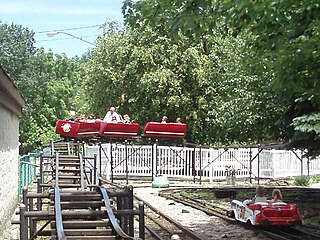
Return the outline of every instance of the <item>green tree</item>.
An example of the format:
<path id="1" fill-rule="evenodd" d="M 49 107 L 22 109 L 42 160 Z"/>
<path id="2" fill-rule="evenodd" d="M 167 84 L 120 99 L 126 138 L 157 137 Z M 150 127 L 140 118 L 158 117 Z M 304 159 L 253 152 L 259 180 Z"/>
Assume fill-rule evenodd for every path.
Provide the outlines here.
<path id="1" fill-rule="evenodd" d="M 320 19 L 319 21 L 320 6 L 317 0 L 294 1 L 274 0 L 267 1 L 235 0 L 226 1 L 222 0 L 203 0 L 199 1 L 189 0 L 177 0 L 173 1 L 151 0 L 137 1 L 125 0 L 123 8 L 127 24 L 136 28 L 145 28 L 150 26 L 154 29 L 162 25 L 172 37 L 183 36 L 192 36 L 199 40 L 202 36 L 213 35 L 215 30 L 220 29 L 219 31 L 227 35 L 231 33 L 235 36 L 242 36 L 246 34 L 253 37 L 248 38 L 247 46 L 253 46 L 258 55 L 252 58 L 248 66 L 254 67 L 254 73 L 261 81 L 265 80 L 265 69 L 269 70 L 268 74 L 272 82 L 272 89 L 278 94 L 278 109 L 287 109 L 277 122 L 282 128 L 282 137 L 290 141 L 289 147 L 307 148 L 310 156 L 320 154 L 319 117 L 319 63 Z"/>
<path id="2" fill-rule="evenodd" d="M 180 115 L 188 124 L 188 140 L 205 144 L 226 144 L 244 142 L 254 142 L 270 140 L 275 138 L 270 129 L 270 125 L 266 123 L 278 117 L 273 100 L 270 94 L 260 92 L 271 83 L 262 82 L 240 63 L 254 53 L 249 49 L 244 48 L 245 42 L 240 38 L 216 36 L 208 37 L 207 42 L 213 47 L 210 52 L 204 53 L 202 45 L 190 44 L 188 39 L 175 40 L 167 36 L 163 36 L 150 28 L 146 28 L 143 32 L 136 30 L 121 32 L 115 31 L 100 40 L 99 46 L 93 54 L 90 62 L 86 67 L 87 72 L 86 89 L 90 96 L 90 105 L 93 111 L 97 112 L 102 117 L 108 107 L 112 105 L 117 106 L 120 113 L 129 113 L 134 120 L 142 124 L 148 121 L 160 121 L 162 115 L 167 115 L 171 121 Z M 275 114 L 269 114 L 265 109 L 269 109 Z"/>
<path id="3" fill-rule="evenodd" d="M 43 49 L 35 49 L 33 46 L 33 32 L 21 26 L 12 24 L 0 24 L 0 31 L 1 46 L 0 51 L 0 61 L 10 77 L 15 83 L 26 101 L 26 106 L 23 110 L 23 114 L 20 126 L 20 139 L 24 152 L 35 148 L 42 143 L 49 143 L 50 140 L 58 137 L 55 133 L 55 126 L 57 119 L 68 117 L 68 112 L 72 107 L 76 108 L 81 102 L 77 97 L 80 93 L 80 84 L 83 72 L 77 59 L 70 59 L 63 55 L 55 55 L 51 52 L 46 53 Z"/>

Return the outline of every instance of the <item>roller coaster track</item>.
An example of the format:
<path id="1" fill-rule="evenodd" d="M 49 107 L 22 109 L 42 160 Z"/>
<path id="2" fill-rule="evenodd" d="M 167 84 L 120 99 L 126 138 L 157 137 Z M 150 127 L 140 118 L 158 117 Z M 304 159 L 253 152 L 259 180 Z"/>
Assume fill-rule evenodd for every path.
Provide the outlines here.
<path id="1" fill-rule="evenodd" d="M 82 156 L 60 155 L 56 152 L 51 165 L 52 169 L 51 182 L 39 184 L 44 188 L 48 187 L 48 191 L 39 193 L 24 193 L 24 203 L 20 209 L 20 239 L 23 240 L 35 239 L 39 236 L 49 236 L 53 239 L 62 240 L 73 239 L 82 240 L 89 239 L 93 240 L 114 239 L 134 239 L 134 237 L 130 236 L 121 228 L 118 220 L 114 212 L 121 215 L 121 210 L 114 208 L 108 192 L 106 188 L 102 186 L 88 186 L 86 178 Z M 38 221 L 48 221 L 40 229 L 36 229 Z M 37 203 L 37 208 L 34 208 L 33 199 L 38 199 L 41 203 Z M 129 210 L 126 211 L 133 214 L 133 209 Z"/>
<path id="2" fill-rule="evenodd" d="M 68 176 L 74 176 L 73 171 L 69 172 L 65 170 L 63 174 L 58 173 L 61 168 L 59 158 L 59 154 L 56 155 L 55 162 L 55 194 L 54 203 L 55 209 L 56 231 L 54 232 L 52 237 L 56 237 L 58 240 L 73 239 L 115 239 L 120 236 L 123 239 L 135 239 L 125 233 L 121 228 L 114 214 L 107 191 L 104 187 L 97 187 L 95 193 L 100 194 L 101 199 L 98 201 L 89 200 L 86 202 L 78 201 L 81 197 L 76 197 L 67 202 L 61 200 L 61 191 L 59 186 L 60 180 L 74 181 L 75 178 L 68 178 Z M 80 188 L 82 192 L 85 188 L 84 180 L 85 176 L 83 166 L 82 156 L 80 155 L 79 160 L 80 158 L 79 164 L 76 169 L 80 168 L 80 187 L 77 183 L 75 188 Z M 68 219 L 63 216 L 63 212 L 62 208 L 69 213 L 79 213 Z M 82 209 L 89 209 L 89 214 L 79 215 Z M 102 211 L 102 217 L 93 217 L 91 216 Z M 81 222 L 81 230 L 74 225 L 79 225 Z M 64 161 L 62 168 L 67 168 Z M 91 228 L 88 228 L 89 223 L 90 223 Z M 91 218 L 90 222 L 86 219 Z M 70 166 L 69 170 L 73 170 Z M 72 188 L 69 184 L 68 188 Z M 72 193 L 70 190 L 66 192 Z M 65 226 L 69 226 L 67 230 Z"/>

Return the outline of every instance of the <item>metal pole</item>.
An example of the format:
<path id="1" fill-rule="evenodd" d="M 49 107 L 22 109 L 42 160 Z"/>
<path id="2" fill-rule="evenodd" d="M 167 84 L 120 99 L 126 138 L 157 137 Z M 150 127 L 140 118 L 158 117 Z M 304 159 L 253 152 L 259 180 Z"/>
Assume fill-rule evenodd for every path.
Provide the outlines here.
<path id="1" fill-rule="evenodd" d="M 156 139 L 155 146 L 155 176 L 159 175 L 158 174 L 158 154 L 159 156 L 158 151 L 158 139 Z"/>
<path id="2" fill-rule="evenodd" d="M 102 145 L 100 141 L 99 144 L 99 177 L 101 177 L 102 168 L 101 164 L 102 160 L 102 154 L 101 156 L 102 152 Z"/>
<path id="3" fill-rule="evenodd" d="M 84 173 L 85 175 L 84 170 L 84 162 L 82 154 L 79 154 L 80 168 L 80 179 L 81 185 L 81 189 L 83 192 L 85 188 Z"/>
<path id="4" fill-rule="evenodd" d="M 140 212 L 139 217 L 139 235 L 140 239 L 145 240 L 145 220 L 144 215 L 145 217 L 144 212 L 144 203 L 145 202 L 141 201 L 139 203 L 139 214 Z"/>
<path id="5" fill-rule="evenodd" d="M 260 150 L 258 145 L 258 160 L 257 158 L 258 162 L 258 170 L 257 168 L 258 172 L 258 186 L 260 183 Z"/>
<path id="6" fill-rule="evenodd" d="M 43 152 L 40 152 L 40 166 L 39 173 L 40 175 L 39 174 L 40 178 L 40 182 L 43 182 Z"/>
<path id="7" fill-rule="evenodd" d="M 93 179 L 94 177 L 93 182 L 93 184 L 96 185 L 97 183 L 97 156 L 98 155 L 94 154 L 94 172 Z"/>
<path id="8" fill-rule="evenodd" d="M 112 184 L 114 181 L 113 177 L 114 179 L 113 172 L 113 161 L 112 150 L 113 152 L 112 147 L 112 143 L 110 140 L 110 158 L 111 172 L 111 180 Z"/>
<path id="9" fill-rule="evenodd" d="M 199 161 L 200 171 L 200 182 L 199 182 L 201 185 L 202 177 L 202 170 L 203 172 L 202 167 L 202 158 L 201 145 L 199 147 L 199 159 L 200 163 Z"/>
<path id="10" fill-rule="evenodd" d="M 128 193 L 128 209 L 133 209 L 133 199 L 134 201 L 133 194 L 133 186 L 129 185 L 127 189 Z M 129 218 L 129 234 L 130 236 L 134 236 L 134 215 L 130 215 Z"/>
<path id="11" fill-rule="evenodd" d="M 42 189 L 40 185 L 41 183 L 41 179 L 39 176 L 37 179 L 37 193 L 41 193 L 42 191 Z M 42 208 L 42 205 L 41 198 L 37 198 L 37 209 L 39 212 Z"/>
<path id="12" fill-rule="evenodd" d="M 196 181 L 196 176 L 195 161 L 195 154 L 196 148 L 194 147 L 192 154 L 192 169 L 193 179 L 193 183 L 197 182 Z"/>
<path id="13" fill-rule="evenodd" d="M 250 161 L 249 170 L 249 176 L 250 180 L 249 180 L 251 184 L 252 182 L 252 148 L 250 148 L 250 154 L 249 152 L 250 156 L 250 160 L 248 161 Z"/>
<path id="14" fill-rule="evenodd" d="M 128 152 L 127 145 L 128 143 L 126 139 L 125 142 L 125 160 L 126 174 L 126 183 L 128 186 Z"/>

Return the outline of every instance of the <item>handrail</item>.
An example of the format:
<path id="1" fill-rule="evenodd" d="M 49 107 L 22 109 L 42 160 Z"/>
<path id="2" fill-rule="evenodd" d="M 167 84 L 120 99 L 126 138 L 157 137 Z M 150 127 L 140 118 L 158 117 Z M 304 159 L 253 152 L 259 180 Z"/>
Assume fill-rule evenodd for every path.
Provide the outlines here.
<path id="1" fill-rule="evenodd" d="M 128 235 L 122 230 L 114 214 L 110 204 L 110 200 L 106 189 L 104 187 L 100 187 L 99 185 L 99 188 L 103 197 L 104 201 L 108 216 L 112 225 L 114 229 L 121 238 L 126 239 L 135 239 L 135 238 Z"/>
<path id="2" fill-rule="evenodd" d="M 55 190 L 55 211 L 56 227 L 57 239 L 60 240 L 66 240 L 67 238 L 65 235 L 63 227 L 62 215 L 61 204 L 61 199 L 59 186 L 58 188 L 56 185 Z"/>

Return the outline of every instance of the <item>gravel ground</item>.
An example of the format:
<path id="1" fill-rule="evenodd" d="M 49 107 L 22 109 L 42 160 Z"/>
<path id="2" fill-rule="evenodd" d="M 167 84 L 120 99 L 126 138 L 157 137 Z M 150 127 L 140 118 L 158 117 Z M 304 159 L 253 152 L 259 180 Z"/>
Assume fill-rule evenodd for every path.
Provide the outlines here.
<path id="1" fill-rule="evenodd" d="M 214 216 L 210 216 L 198 210 L 173 201 L 172 200 L 168 200 L 162 197 L 158 196 L 158 191 L 162 189 L 147 187 L 142 188 L 140 187 L 134 187 L 134 194 L 141 198 L 146 202 L 154 206 L 167 215 L 195 232 L 204 239 L 243 239 L 259 240 L 270 239 L 262 235 L 246 229 L 236 224 L 231 224 L 219 218 Z"/>

